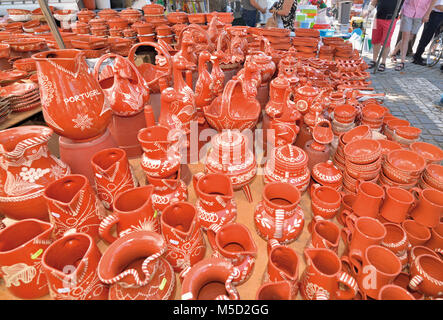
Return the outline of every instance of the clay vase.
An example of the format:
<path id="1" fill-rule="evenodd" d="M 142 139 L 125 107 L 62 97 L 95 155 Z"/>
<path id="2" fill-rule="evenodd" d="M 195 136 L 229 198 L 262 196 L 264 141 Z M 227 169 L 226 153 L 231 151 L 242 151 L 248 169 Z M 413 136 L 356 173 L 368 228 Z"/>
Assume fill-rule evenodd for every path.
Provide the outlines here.
<path id="1" fill-rule="evenodd" d="M 411 210 L 410 215 L 414 220 L 423 225 L 427 227 L 432 228 L 438 225 L 443 214 L 443 192 L 435 189 L 426 189 L 422 190 L 417 188 L 413 188 L 412 191 L 418 193 L 418 202 L 415 208 Z"/>
<path id="2" fill-rule="evenodd" d="M 434 251 L 440 253 L 438 254 L 443 255 L 443 223 L 440 223 L 435 227 L 431 229 L 431 238 L 427 241 L 425 245 L 429 248 L 434 250 Z"/>
<path id="3" fill-rule="evenodd" d="M 424 254 L 416 258 L 412 264 L 410 268 L 411 279 L 409 283 L 409 286 L 412 290 L 421 292 L 426 296 L 434 298 L 441 298 L 443 290 L 443 262 L 441 259 L 431 255 Z"/>
<path id="4" fill-rule="evenodd" d="M 114 300 L 164 300 L 173 299 L 176 285 L 174 272 L 169 263 L 165 260 L 164 256 L 167 250 L 167 246 L 166 242 L 161 235 L 155 232 L 143 230 L 130 233 L 119 238 L 107 247 L 98 265 L 98 276 L 103 283 L 110 285 L 109 294 L 109 299 Z"/>
<path id="5" fill-rule="evenodd" d="M 187 187 L 181 176 L 182 169 L 179 166 L 178 170 L 168 177 L 162 178 L 147 176 L 147 182 L 154 187 L 152 198 L 152 204 L 155 210 L 156 210 L 160 213 L 170 204 L 180 201 L 186 201 L 188 197 Z"/>
<path id="6" fill-rule="evenodd" d="M 48 210 L 43 195 L 45 187 L 52 182 L 70 173 L 70 168 L 65 164 L 49 152 L 47 144 L 54 131 L 48 127 L 38 126 L 23 126 L 0 131 L 0 212 L 7 217 L 16 220 L 31 218 L 49 221 Z"/>
<path id="7" fill-rule="evenodd" d="M 24 219 L 13 224 L 0 231 L 0 272 L 7 290 L 15 296 L 22 299 L 35 299 L 47 295 L 49 292 L 47 284 L 47 280 L 41 268 L 42 254 L 48 247 L 51 243 L 51 237 L 53 228 L 52 224 L 34 219 Z"/>
<path id="8" fill-rule="evenodd" d="M 357 293 L 358 289 L 355 279 L 345 272 L 342 271 L 342 265 L 340 260 L 336 254 L 331 250 L 327 249 L 312 249 L 306 248 L 304 252 L 307 262 L 307 266 L 301 277 L 300 284 L 300 291 L 304 300 L 348 300 L 354 298 Z M 339 284 L 347 288 L 345 289 L 340 289 Z"/>
<path id="9" fill-rule="evenodd" d="M 170 133 L 170 129 L 166 127 L 157 125 L 142 129 L 138 132 L 138 139 L 143 149 L 143 154 L 141 162 L 141 165 L 143 169 L 148 176 L 161 178 L 170 176 L 177 171 L 180 165 L 180 154 L 175 146 L 176 140 Z"/>
<path id="10" fill-rule="evenodd" d="M 247 281 L 252 273 L 254 267 L 257 254 L 257 247 L 248 228 L 242 224 L 236 223 L 230 223 L 222 226 L 215 234 L 215 246 L 213 254 L 216 257 L 224 258 L 231 261 L 234 269 L 232 281 L 233 285 L 239 285 Z"/>
<path id="11" fill-rule="evenodd" d="M 99 231 L 100 237 L 109 243 L 114 242 L 117 238 L 129 233 L 137 231 L 147 231 L 160 232 L 160 226 L 159 215 L 154 209 L 152 203 L 153 186 L 143 186 L 131 188 L 118 194 L 115 200 L 114 207 L 114 212 L 101 221 Z M 112 236 L 112 227 L 116 225 L 117 237 Z"/>
<path id="12" fill-rule="evenodd" d="M 95 184 L 98 196 L 107 210 L 113 210 L 114 200 L 118 194 L 127 190 L 138 186 L 138 181 L 133 172 L 133 170 L 128 161 L 125 150 L 117 148 L 109 148 L 98 152 L 91 158 L 91 163 L 94 173 Z"/>
<path id="13" fill-rule="evenodd" d="M 299 287 L 299 258 L 295 250 L 289 246 L 281 245 L 275 238 L 268 241 L 267 249 L 268 253 L 268 261 L 266 270 L 264 274 L 263 282 L 275 282 L 273 283 L 284 281 L 290 284 L 290 295 L 293 300 L 297 295 Z"/>
<path id="14" fill-rule="evenodd" d="M 391 222 L 396 223 L 402 223 L 406 218 L 410 210 L 415 204 L 415 199 L 413 195 L 408 191 L 402 188 L 398 187 L 385 187 L 386 197 L 380 209 L 380 215 L 385 219 Z"/>
<path id="15" fill-rule="evenodd" d="M 340 238 L 340 230 L 337 225 L 333 222 L 328 220 L 321 220 L 313 221 L 311 229 L 311 237 L 308 243 L 307 247 L 312 248 L 326 248 L 338 253 L 338 249 Z"/>
<path id="16" fill-rule="evenodd" d="M 234 275 L 231 262 L 222 258 L 210 257 L 212 258 L 207 258 L 195 264 L 186 274 L 182 283 L 181 300 L 238 300 L 241 298 L 232 282 Z"/>
<path id="17" fill-rule="evenodd" d="M 266 240 L 275 239 L 280 243 L 285 244 L 295 241 L 302 232 L 304 225 L 304 213 L 299 205 L 301 197 L 300 193 L 297 188 L 290 184 L 285 182 L 273 182 L 265 185 L 262 196 L 263 199 L 257 205 L 254 212 L 254 220 L 257 233 Z"/>
<path id="18" fill-rule="evenodd" d="M 277 282 L 269 282 L 261 285 L 257 291 L 256 300 L 293 300 L 293 297 L 291 293 L 291 286 L 289 282 L 285 281 L 279 281 Z"/>
<path id="19" fill-rule="evenodd" d="M 410 293 L 405 289 L 399 286 L 391 284 L 387 284 L 389 285 L 386 285 L 380 289 L 379 294 L 377 300 L 416 300 L 412 294 Z"/>
<path id="20" fill-rule="evenodd" d="M 51 183 L 44 191 L 44 196 L 50 215 L 50 220 L 54 227 L 54 236 L 56 239 L 61 238 L 64 234 L 73 232 L 86 233 L 96 240 L 98 237 L 99 226 L 101 221 L 105 216 L 105 208 L 93 190 L 87 178 L 81 175 L 68 175 Z"/>
<path id="21" fill-rule="evenodd" d="M 425 245 L 431 238 L 431 233 L 430 229 L 418 223 L 414 220 L 411 220 L 407 219 L 409 220 L 404 220 L 401 224 L 401 226 L 404 230 L 407 236 L 410 247 L 419 246 Z"/>
<path id="22" fill-rule="evenodd" d="M 380 206 L 385 197 L 385 193 L 382 187 L 379 186 L 373 182 L 364 181 L 364 182 L 358 180 L 357 189 L 357 197 L 352 207 L 353 212 L 358 216 L 367 216 L 375 218 L 378 216 L 379 212 Z"/>
<path id="23" fill-rule="evenodd" d="M 318 184 L 313 184 L 311 191 L 311 206 L 314 217 L 319 216 L 325 219 L 333 219 L 338 212 L 341 206 L 342 199 L 342 195 L 338 191 L 331 187 L 327 186 L 321 186 Z"/>
<path id="24" fill-rule="evenodd" d="M 363 254 L 359 251 L 351 251 L 349 257 L 351 265 L 355 272 L 355 277 L 362 292 L 369 297 L 375 299 L 377 298 L 380 290 L 384 285 L 392 283 L 396 277 L 400 274 L 402 267 L 400 260 L 393 252 L 386 248 L 378 245 L 372 245 L 367 247 Z"/>
<path id="25" fill-rule="evenodd" d="M 175 272 L 179 272 L 182 276 L 195 264 L 205 257 L 206 247 L 197 217 L 197 212 L 194 206 L 187 202 L 178 202 L 167 206 L 160 217 L 161 223 L 161 232 L 167 244 L 168 249 L 165 258 L 171 265 Z"/>
<path id="26" fill-rule="evenodd" d="M 84 233 L 74 233 L 62 237 L 50 245 L 44 253 L 42 259 L 42 268 L 48 280 L 49 291 L 53 300 L 108 300 L 108 286 L 102 283 L 98 277 L 97 272 L 97 267 L 101 258 L 101 254 L 99 249 L 92 238 L 88 235 Z"/>
<path id="27" fill-rule="evenodd" d="M 97 137 L 104 133 L 111 119 L 112 112 L 98 81 L 92 75 L 85 61 L 85 55 L 81 50 L 67 49 L 65 50 L 53 50 L 36 53 L 31 57 L 36 61 L 43 116 L 46 123 L 59 135 L 74 140 L 85 140 Z"/>

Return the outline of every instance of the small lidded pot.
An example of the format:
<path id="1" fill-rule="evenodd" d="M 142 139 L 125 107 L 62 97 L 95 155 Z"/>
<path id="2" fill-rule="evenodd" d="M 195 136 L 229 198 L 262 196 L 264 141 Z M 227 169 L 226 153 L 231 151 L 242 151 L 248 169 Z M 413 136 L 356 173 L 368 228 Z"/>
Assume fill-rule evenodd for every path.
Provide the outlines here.
<path id="1" fill-rule="evenodd" d="M 327 162 L 322 162 L 315 165 L 312 170 L 311 177 L 314 182 L 324 186 L 328 186 L 333 188 L 338 191 L 341 191 L 342 187 L 343 174 L 341 172 L 337 167 L 335 167 L 332 161 L 328 160 Z"/>

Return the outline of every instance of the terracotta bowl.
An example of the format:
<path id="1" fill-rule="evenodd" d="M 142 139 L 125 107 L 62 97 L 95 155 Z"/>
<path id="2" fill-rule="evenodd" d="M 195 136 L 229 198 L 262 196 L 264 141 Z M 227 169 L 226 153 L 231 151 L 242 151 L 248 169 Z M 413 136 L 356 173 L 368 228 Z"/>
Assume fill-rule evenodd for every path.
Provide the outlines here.
<path id="1" fill-rule="evenodd" d="M 355 107 L 351 105 L 347 104 L 343 104 L 345 105 L 339 105 L 335 107 L 334 112 L 334 119 L 339 122 L 342 123 L 349 123 L 354 121 L 357 111 Z"/>
<path id="2" fill-rule="evenodd" d="M 380 185 L 385 185 L 389 186 L 398 187 L 402 188 L 406 190 L 410 190 L 412 188 L 416 186 L 417 182 L 416 180 L 410 183 L 404 183 L 391 180 L 389 177 L 387 177 L 384 171 L 385 170 L 380 170 L 379 181 Z"/>
<path id="3" fill-rule="evenodd" d="M 439 147 L 429 143 L 425 142 L 415 142 L 409 145 L 410 149 L 415 152 L 421 156 L 425 159 L 427 163 L 440 163 L 443 159 L 443 150 L 439 148 Z"/>
<path id="4" fill-rule="evenodd" d="M 394 129 L 394 134 L 398 135 L 400 137 L 411 140 L 414 140 L 419 138 L 422 131 L 420 128 L 408 126 L 399 126 Z"/>
<path id="5" fill-rule="evenodd" d="M 355 139 L 370 139 L 372 135 L 370 127 L 366 125 L 362 125 L 357 127 L 342 135 L 342 140 L 345 145 Z"/>
<path id="6" fill-rule="evenodd" d="M 389 152 L 386 157 L 386 161 L 396 169 L 406 174 L 413 176 L 417 176 L 425 169 L 426 163 L 425 159 L 420 155 L 414 151 L 406 150 L 394 150 Z"/>
<path id="7" fill-rule="evenodd" d="M 395 150 L 402 149 L 402 146 L 397 142 L 385 139 L 381 139 L 383 140 L 378 140 L 381 146 L 382 150 L 382 155 L 385 155 L 389 153 L 390 151 Z"/>
<path id="8" fill-rule="evenodd" d="M 385 111 L 384 107 L 381 106 L 376 104 L 368 104 L 362 108 L 362 117 L 368 120 L 378 120 L 382 121 L 383 117 L 384 117 Z"/>
<path id="9" fill-rule="evenodd" d="M 395 128 L 399 126 L 408 126 L 410 125 L 409 121 L 402 119 L 395 119 L 388 121 L 386 124 L 388 129 L 391 129 L 389 130 L 394 131 Z"/>
<path id="10" fill-rule="evenodd" d="M 355 140 L 347 144 L 344 148 L 345 158 L 351 162 L 358 164 L 367 164 L 376 161 L 380 157 L 381 153 L 381 148 L 380 144 L 377 140 L 365 139 L 360 140 Z"/>
<path id="11" fill-rule="evenodd" d="M 438 164 L 429 164 L 426 168 L 422 176 L 424 181 L 429 185 L 434 188 L 439 189 L 443 189 L 443 166 Z"/>

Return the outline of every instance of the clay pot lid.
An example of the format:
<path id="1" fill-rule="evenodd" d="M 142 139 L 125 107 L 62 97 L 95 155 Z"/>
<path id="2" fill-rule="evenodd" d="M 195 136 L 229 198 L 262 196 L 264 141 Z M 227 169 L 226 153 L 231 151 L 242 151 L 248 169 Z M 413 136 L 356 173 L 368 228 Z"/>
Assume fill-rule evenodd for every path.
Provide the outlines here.
<path id="1" fill-rule="evenodd" d="M 303 96 L 308 96 L 310 97 L 315 96 L 319 94 L 319 90 L 316 88 L 312 86 L 311 82 L 308 82 L 307 84 L 297 89 L 297 93 Z"/>
<path id="2" fill-rule="evenodd" d="M 9 15 L 24 15 L 31 14 L 31 11 L 30 10 L 22 9 L 7 9 L 8 16 Z"/>
<path id="3" fill-rule="evenodd" d="M 71 24 L 71 28 L 82 28 L 89 27 L 89 25 L 87 23 L 79 21 L 74 22 L 76 23 Z"/>
<path id="4" fill-rule="evenodd" d="M 335 167 L 332 161 L 329 160 L 326 162 L 317 163 L 313 168 L 312 173 L 314 180 L 322 184 L 337 185 L 342 183 L 343 175 L 339 169 Z"/>
<path id="5" fill-rule="evenodd" d="M 360 125 L 343 134 L 342 136 L 342 140 L 344 144 L 347 144 L 355 139 L 364 139 L 369 138 L 372 136 L 370 127 L 366 125 Z"/>
<path id="6" fill-rule="evenodd" d="M 172 30 L 172 28 L 170 26 L 166 25 L 161 25 L 156 27 L 156 31 L 159 30 Z"/>
<path id="7" fill-rule="evenodd" d="M 422 157 L 428 162 L 439 162 L 443 160 L 443 150 L 437 146 L 434 145 L 430 143 L 424 142 L 415 142 L 409 145 L 411 150 Z"/>
<path id="8" fill-rule="evenodd" d="M 282 166 L 293 169 L 295 168 L 306 167 L 308 160 L 308 156 L 306 152 L 302 149 L 296 146 L 287 144 L 289 145 L 282 146 L 274 149 L 274 153 L 275 161 L 276 165 Z"/>
<path id="9" fill-rule="evenodd" d="M 95 12 L 86 8 L 81 9 L 78 13 L 77 11 L 77 16 L 95 16 Z"/>
<path id="10" fill-rule="evenodd" d="M 90 25 L 94 25 L 95 24 L 99 25 L 104 24 L 106 25 L 107 24 L 107 20 L 103 18 L 99 17 L 98 17 L 91 19 L 89 22 Z"/>
<path id="11" fill-rule="evenodd" d="M 426 161 L 421 155 L 414 151 L 401 149 L 403 150 L 394 150 L 388 153 L 386 157 L 386 161 L 395 168 L 401 171 L 415 173 L 423 171 L 426 165 Z"/>
<path id="12" fill-rule="evenodd" d="M 127 20 L 118 16 L 116 16 L 109 19 L 105 19 L 107 20 L 107 23 L 126 23 L 127 25 L 128 21 Z"/>
<path id="13" fill-rule="evenodd" d="M 402 149 L 402 147 L 398 142 L 390 140 L 384 139 L 380 139 L 382 140 L 378 140 L 381 146 L 381 151 L 383 155 L 385 155 L 389 153 L 390 151 L 395 150 Z"/>

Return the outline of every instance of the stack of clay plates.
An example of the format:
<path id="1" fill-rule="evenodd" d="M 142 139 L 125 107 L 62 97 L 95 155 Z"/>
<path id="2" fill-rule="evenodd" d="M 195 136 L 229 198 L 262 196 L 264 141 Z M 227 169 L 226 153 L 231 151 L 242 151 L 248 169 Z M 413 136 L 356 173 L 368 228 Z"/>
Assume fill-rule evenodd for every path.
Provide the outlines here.
<path id="1" fill-rule="evenodd" d="M 37 84 L 33 82 L 27 83 L 15 83 L 11 85 L 0 88 L 0 97 L 9 101 L 9 107 L 12 112 L 22 112 L 34 109 L 40 107 L 41 104 L 40 101 L 39 89 Z"/>
<path id="2" fill-rule="evenodd" d="M 9 100 L 5 98 L 1 97 L 0 98 L 0 124 L 4 122 L 8 117 L 11 112 L 11 110 L 9 106 L 10 104 Z"/>

